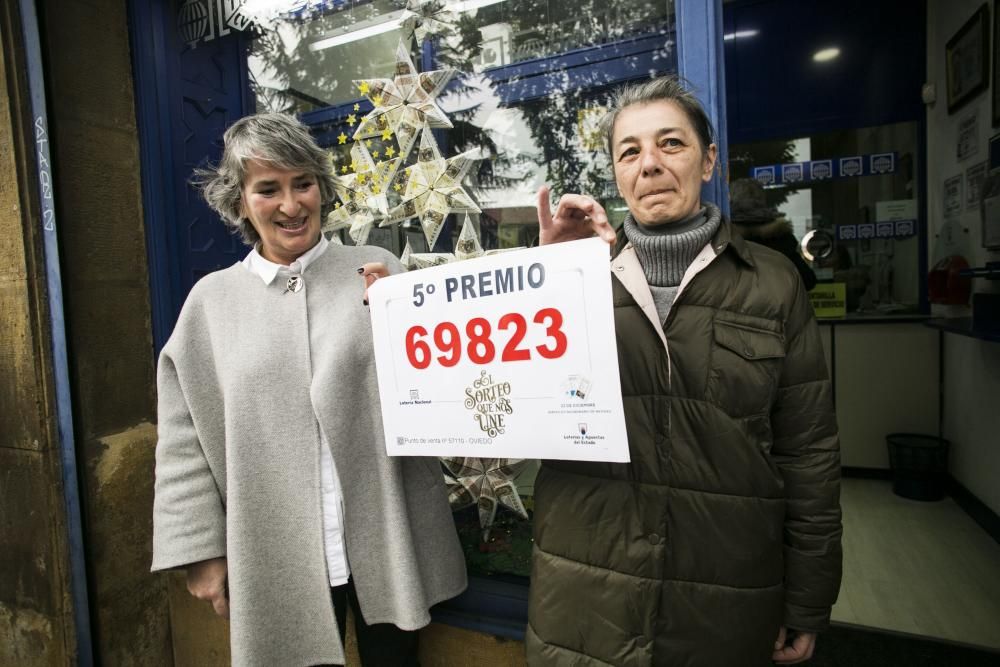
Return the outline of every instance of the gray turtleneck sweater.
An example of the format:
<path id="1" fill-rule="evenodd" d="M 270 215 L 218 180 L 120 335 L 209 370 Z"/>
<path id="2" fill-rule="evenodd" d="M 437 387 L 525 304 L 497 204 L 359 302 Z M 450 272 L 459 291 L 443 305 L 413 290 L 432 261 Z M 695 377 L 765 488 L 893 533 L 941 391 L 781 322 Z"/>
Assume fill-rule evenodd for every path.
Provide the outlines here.
<path id="1" fill-rule="evenodd" d="M 711 241 L 718 229 L 721 221 L 721 211 L 712 204 L 707 204 L 686 220 L 650 227 L 637 222 L 629 213 L 624 222 L 625 234 L 635 250 L 645 273 L 661 322 L 665 321 L 687 268 L 705 245 Z"/>

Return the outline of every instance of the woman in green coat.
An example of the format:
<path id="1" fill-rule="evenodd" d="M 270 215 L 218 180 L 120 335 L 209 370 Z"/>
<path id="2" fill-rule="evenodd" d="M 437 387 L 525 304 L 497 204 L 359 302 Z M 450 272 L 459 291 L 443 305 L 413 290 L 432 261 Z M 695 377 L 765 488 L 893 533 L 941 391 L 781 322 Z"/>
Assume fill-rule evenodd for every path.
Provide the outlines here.
<path id="1" fill-rule="evenodd" d="M 714 204 L 701 201 L 701 185 L 711 179 L 717 157 L 710 122 L 698 101 L 672 77 L 621 90 L 605 122 L 605 134 L 618 188 L 629 209 L 611 260 L 616 335 L 631 462 L 627 464 L 545 461 L 535 483 L 535 546 L 526 644 L 529 665 L 761 665 L 798 663 L 811 657 L 817 634 L 827 626 L 841 577 L 841 516 L 839 504 L 839 443 L 824 353 L 807 294 L 793 264 L 778 252 L 743 240 Z M 564 195 L 554 213 L 549 212 L 547 188 L 538 197 L 542 244 L 599 234 L 611 242 L 614 235 L 600 206 L 587 196 Z"/>

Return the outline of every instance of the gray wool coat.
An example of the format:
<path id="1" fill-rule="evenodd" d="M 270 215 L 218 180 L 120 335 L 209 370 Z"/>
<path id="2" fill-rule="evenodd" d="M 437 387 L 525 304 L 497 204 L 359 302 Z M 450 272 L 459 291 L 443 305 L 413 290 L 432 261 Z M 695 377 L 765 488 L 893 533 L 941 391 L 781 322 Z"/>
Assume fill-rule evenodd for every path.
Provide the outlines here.
<path id="1" fill-rule="evenodd" d="M 399 271 L 397 259 L 379 248 L 331 246 L 303 272 L 304 290 L 286 293 L 283 279 L 266 284 L 240 264 L 206 276 L 193 287 L 173 333 L 161 354 L 158 369 L 158 422 L 152 570 L 165 570 L 216 557 L 228 557 L 233 665 L 301 665 L 344 662 L 342 642 L 338 634 L 324 559 L 320 482 L 320 426 L 329 441 L 342 489 L 347 556 L 365 621 L 414 630 L 430 622 L 428 607 L 464 591 L 467 575 L 437 460 L 386 456 L 368 314 L 362 303 L 363 285 L 355 270 L 364 262 L 381 261 Z"/>

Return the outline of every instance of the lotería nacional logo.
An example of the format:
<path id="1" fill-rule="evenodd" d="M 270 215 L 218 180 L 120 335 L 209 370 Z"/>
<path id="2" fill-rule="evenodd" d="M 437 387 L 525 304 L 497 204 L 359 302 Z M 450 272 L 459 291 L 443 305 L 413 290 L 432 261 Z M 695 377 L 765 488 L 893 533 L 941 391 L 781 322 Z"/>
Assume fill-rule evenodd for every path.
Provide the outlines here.
<path id="1" fill-rule="evenodd" d="M 208 41 L 228 35 L 233 30 L 240 32 L 258 29 L 254 19 L 245 6 L 246 0 L 184 0 L 177 13 L 177 29 L 183 41 L 188 43 L 191 48 L 195 48 L 200 41 Z"/>
<path id="2" fill-rule="evenodd" d="M 473 411 L 473 418 L 478 424 L 481 429 L 491 437 L 495 437 L 505 432 L 506 426 L 505 419 L 514 412 L 510 397 L 511 391 L 511 386 L 509 382 L 496 380 L 487 371 L 483 370 L 471 386 L 465 389 L 466 396 L 464 403 L 466 408 Z"/>

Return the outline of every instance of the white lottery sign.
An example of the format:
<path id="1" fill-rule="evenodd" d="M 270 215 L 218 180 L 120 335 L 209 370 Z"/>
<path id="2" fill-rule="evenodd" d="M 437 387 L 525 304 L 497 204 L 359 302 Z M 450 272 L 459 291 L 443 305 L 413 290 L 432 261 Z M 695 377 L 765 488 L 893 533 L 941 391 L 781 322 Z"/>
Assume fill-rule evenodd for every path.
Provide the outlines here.
<path id="1" fill-rule="evenodd" d="M 374 346 L 387 452 L 391 456 L 449 456 L 614 461 L 629 461 L 613 321 L 608 245 L 597 238 L 499 254 L 396 275 L 377 281 L 369 290 Z"/>

